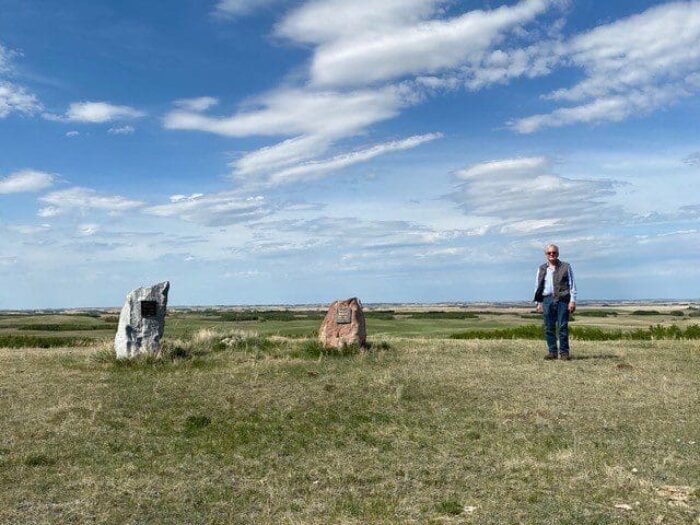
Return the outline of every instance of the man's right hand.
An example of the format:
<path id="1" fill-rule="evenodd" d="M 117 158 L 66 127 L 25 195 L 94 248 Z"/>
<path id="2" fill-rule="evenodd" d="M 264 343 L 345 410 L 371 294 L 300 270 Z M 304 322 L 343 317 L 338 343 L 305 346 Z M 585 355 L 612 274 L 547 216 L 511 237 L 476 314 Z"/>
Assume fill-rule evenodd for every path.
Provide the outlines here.
<path id="1" fill-rule="evenodd" d="M 543 308 L 541 303 L 537 303 L 536 307 L 536 311 L 537 313 L 541 313 L 543 312 Z"/>

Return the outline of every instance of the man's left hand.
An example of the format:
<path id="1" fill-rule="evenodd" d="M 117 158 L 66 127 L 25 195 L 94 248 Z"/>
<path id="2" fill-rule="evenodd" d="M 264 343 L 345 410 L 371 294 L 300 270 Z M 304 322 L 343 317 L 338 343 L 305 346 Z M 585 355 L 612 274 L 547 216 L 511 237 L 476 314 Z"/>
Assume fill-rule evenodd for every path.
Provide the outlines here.
<path id="1" fill-rule="evenodd" d="M 576 309 L 576 303 L 572 301 L 573 302 L 569 302 L 568 309 L 570 313 L 574 313 Z"/>

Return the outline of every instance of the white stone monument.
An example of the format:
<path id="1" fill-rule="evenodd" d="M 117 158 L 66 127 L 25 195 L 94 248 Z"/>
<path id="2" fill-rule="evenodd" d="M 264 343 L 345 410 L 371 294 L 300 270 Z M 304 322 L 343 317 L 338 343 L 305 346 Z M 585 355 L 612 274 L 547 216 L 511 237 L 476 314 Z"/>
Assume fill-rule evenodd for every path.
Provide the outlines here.
<path id="1" fill-rule="evenodd" d="M 119 322 L 114 344 L 117 358 L 133 358 L 143 354 L 158 354 L 160 350 L 160 345 L 164 330 L 168 295 L 170 283 L 166 281 L 150 287 L 136 289 L 128 294 L 120 315 Z"/>

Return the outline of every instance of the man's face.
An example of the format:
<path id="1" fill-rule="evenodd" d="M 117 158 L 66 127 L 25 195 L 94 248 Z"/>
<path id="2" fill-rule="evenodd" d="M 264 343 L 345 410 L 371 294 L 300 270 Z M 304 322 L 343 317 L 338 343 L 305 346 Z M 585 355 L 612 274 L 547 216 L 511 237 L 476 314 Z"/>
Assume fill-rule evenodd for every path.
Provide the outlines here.
<path id="1" fill-rule="evenodd" d="M 558 257 L 559 254 L 557 249 L 552 247 L 548 247 L 545 251 L 545 255 L 549 263 L 553 264 L 557 261 Z"/>

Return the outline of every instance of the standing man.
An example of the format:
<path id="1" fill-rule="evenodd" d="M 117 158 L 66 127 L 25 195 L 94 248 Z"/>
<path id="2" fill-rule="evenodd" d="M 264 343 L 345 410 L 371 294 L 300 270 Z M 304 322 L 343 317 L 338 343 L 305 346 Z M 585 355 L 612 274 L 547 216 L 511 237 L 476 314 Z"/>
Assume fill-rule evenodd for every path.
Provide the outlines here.
<path id="1" fill-rule="evenodd" d="M 571 266 L 566 262 L 559 260 L 559 247 L 553 244 L 545 246 L 545 255 L 547 262 L 538 267 L 534 300 L 537 304 L 536 308 L 537 312 L 543 313 L 546 340 L 548 348 L 548 353 L 545 357 L 546 360 L 557 359 L 558 352 L 561 360 L 570 360 L 570 353 L 568 331 L 569 314 L 575 312 L 577 291 Z M 559 347 L 557 350 L 557 342 L 556 331 L 557 327 L 559 334 Z"/>

